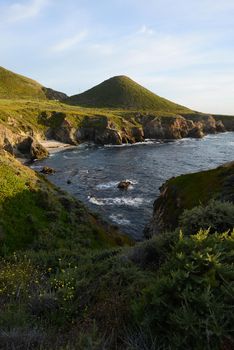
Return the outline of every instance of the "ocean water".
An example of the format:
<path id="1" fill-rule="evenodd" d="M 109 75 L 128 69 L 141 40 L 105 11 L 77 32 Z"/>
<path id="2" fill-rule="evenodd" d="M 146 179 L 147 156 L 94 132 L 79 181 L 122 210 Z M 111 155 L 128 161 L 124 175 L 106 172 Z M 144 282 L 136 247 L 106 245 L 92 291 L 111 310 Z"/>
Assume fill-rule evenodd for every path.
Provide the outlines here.
<path id="1" fill-rule="evenodd" d="M 173 141 L 159 142 L 150 140 L 146 142 L 133 145 L 111 146 L 100 146 L 83 144 L 75 148 L 52 154 L 48 159 L 34 163 L 32 167 L 38 170 L 45 165 L 54 168 L 57 172 L 49 178 L 52 182 L 81 200 L 89 207 L 100 214 L 107 220 L 119 226 L 121 230 L 137 240 L 141 240 L 144 227 L 152 216 L 153 202 L 159 195 L 159 187 L 168 179 L 173 176 L 213 168 L 226 162 L 234 160 L 234 133 L 229 132 L 215 135 L 209 135 L 202 139 L 185 139 Z M 119 181 L 128 179 L 133 183 L 128 190 L 121 190 L 117 188 Z M 70 185 L 66 182 L 70 180 Z"/>

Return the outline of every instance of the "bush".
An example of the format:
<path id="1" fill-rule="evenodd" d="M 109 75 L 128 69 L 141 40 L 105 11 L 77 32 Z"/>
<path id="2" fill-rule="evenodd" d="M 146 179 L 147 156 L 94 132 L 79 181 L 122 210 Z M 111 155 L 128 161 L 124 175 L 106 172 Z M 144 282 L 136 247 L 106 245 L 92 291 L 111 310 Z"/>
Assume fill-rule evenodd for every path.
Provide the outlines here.
<path id="1" fill-rule="evenodd" d="M 227 202 L 223 202 L 212 200 L 206 206 L 200 205 L 190 210 L 185 210 L 181 216 L 179 220 L 179 224 L 184 234 L 194 234 L 201 229 L 205 230 L 209 228 L 211 233 L 218 232 L 223 232 L 234 229 L 234 204 Z"/>
<path id="2" fill-rule="evenodd" d="M 175 237 L 174 232 L 173 234 L 169 233 L 165 233 L 160 235 L 154 236 L 151 239 L 135 245 L 129 252 L 128 257 L 133 263 L 144 269 L 146 268 L 153 269 L 158 269 L 165 260 L 167 255 L 171 249 L 171 245 Z"/>
<path id="3" fill-rule="evenodd" d="M 233 256 L 234 244 L 234 234 L 217 234 L 209 235 L 209 231 L 201 231 L 196 235 L 187 237 L 180 234 L 180 238 L 173 248 L 167 260 L 157 273 L 154 283 L 150 284 L 142 293 L 142 297 L 132 305 L 136 318 L 143 329 L 150 330 L 163 349 L 183 350 L 188 349 L 198 350 L 205 349 L 216 350 L 225 349 L 225 344 L 229 343 L 233 345 L 233 328 L 234 316 L 233 312 L 234 278 Z"/>

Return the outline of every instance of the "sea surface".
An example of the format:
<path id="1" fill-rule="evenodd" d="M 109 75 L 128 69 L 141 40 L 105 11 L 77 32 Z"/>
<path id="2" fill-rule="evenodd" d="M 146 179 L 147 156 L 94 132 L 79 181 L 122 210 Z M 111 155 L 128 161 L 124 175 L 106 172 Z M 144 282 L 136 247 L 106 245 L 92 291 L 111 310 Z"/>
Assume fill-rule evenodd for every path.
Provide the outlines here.
<path id="1" fill-rule="evenodd" d="M 52 154 L 48 159 L 36 162 L 32 167 L 38 170 L 45 165 L 55 169 L 56 173 L 48 177 L 52 182 L 81 200 L 89 207 L 100 214 L 108 221 L 119 226 L 126 233 L 137 240 L 142 240 L 144 227 L 149 221 L 152 215 L 153 202 L 159 195 L 159 187 L 168 179 L 173 176 L 213 168 L 226 162 L 234 160 L 234 133 L 229 132 L 215 135 L 209 135 L 202 139 L 185 139 L 173 141 L 161 142 L 151 140 L 133 145 L 109 146 L 100 146 L 84 144 L 77 147 Z M 128 179 L 133 183 L 128 190 L 121 190 L 117 188 L 119 181 Z M 71 183 L 67 183 L 68 179 Z"/>

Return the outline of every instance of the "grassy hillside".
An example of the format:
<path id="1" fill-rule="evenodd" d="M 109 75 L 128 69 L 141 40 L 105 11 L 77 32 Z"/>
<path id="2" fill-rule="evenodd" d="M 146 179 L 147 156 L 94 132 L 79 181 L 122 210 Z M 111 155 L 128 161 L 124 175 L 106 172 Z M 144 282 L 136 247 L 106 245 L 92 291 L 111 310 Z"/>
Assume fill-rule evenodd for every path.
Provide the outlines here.
<path id="1" fill-rule="evenodd" d="M 33 80 L 18 74 L 12 72 L 0 66 L 0 99 L 34 99 L 39 100 L 54 99 L 58 99 L 65 98 L 66 95 L 57 92 L 46 88 L 37 82 Z"/>
<path id="2" fill-rule="evenodd" d="M 90 248 L 100 246 L 105 247 L 115 245 L 116 240 L 120 243 L 125 241 L 115 230 L 109 227 L 91 213 L 89 213 L 81 203 L 74 200 L 65 193 L 59 190 L 47 181 L 44 177 L 39 175 L 30 169 L 22 165 L 11 156 L 4 151 L 0 151 L 0 236 L 0 251 L 4 252 L 40 245 L 47 245 L 54 249 L 72 244 L 82 247 L 82 242 L 88 239 Z"/>
<path id="3" fill-rule="evenodd" d="M 50 101 L 20 100 L 0 99 L 0 124 L 15 132 L 35 130 L 34 131 L 43 134 L 48 127 L 59 127 L 61 123 L 61 114 L 68 120 L 71 125 L 75 127 L 78 127 L 84 124 L 86 125 L 90 123 L 94 126 L 98 126 L 99 121 L 103 119 L 107 119 L 116 123 L 116 125 L 128 127 L 128 121 L 130 126 L 132 125 L 136 125 L 136 122 L 131 114 L 121 110 L 109 110 L 94 108 L 87 108 L 67 105 L 56 101 Z"/>
<path id="4" fill-rule="evenodd" d="M 0 349 L 19 350 L 101 350 L 195 349 L 231 350 L 233 345 L 232 329 L 234 320 L 232 311 L 233 293 L 233 259 L 234 237 L 233 233 L 211 235 L 205 231 L 191 237 L 176 233 L 164 234 L 130 248 L 131 242 L 112 227 L 105 225 L 99 217 L 91 213 L 80 203 L 51 184 L 44 178 L 21 164 L 5 152 L 0 151 Z"/>
<path id="5" fill-rule="evenodd" d="M 218 167 L 218 168 L 200 172 L 178 176 L 167 181 L 162 187 L 160 196 L 156 201 L 154 205 L 155 226 L 159 225 L 162 230 L 167 230 L 175 229 L 178 225 L 179 219 L 184 210 L 188 208 L 188 210 L 200 205 L 206 205 L 211 199 L 225 201 L 234 203 L 234 161 L 223 166 Z"/>
<path id="6" fill-rule="evenodd" d="M 135 82 L 126 76 L 117 76 L 107 80 L 87 91 L 83 93 L 70 97 L 66 102 L 70 104 L 94 107 L 102 107 L 117 108 L 141 110 L 154 110 L 172 112 L 181 111 L 188 112 L 188 109 L 158 96 Z"/>

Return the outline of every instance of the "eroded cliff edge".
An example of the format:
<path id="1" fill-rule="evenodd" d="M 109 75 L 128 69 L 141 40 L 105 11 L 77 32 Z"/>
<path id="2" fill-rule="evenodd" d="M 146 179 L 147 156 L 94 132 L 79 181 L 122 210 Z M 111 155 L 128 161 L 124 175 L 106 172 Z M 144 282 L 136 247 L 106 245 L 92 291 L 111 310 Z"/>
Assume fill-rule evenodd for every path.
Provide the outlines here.
<path id="1" fill-rule="evenodd" d="M 160 189 L 160 194 L 159 198 L 155 200 L 153 210 L 153 216 L 151 222 L 147 226 L 144 233 L 147 238 L 151 237 L 162 232 L 175 230 L 179 224 L 179 219 L 184 210 L 193 208 L 201 204 L 206 205 L 211 199 L 234 203 L 234 162 L 230 162 L 215 169 L 189 174 L 183 175 L 170 179 L 163 184 Z"/>
<path id="2" fill-rule="evenodd" d="M 21 101 L 15 102 L 9 101 L 3 102 L 0 106 L 0 147 L 18 157 L 22 156 L 31 159 L 41 159 L 48 155 L 47 151 L 41 146 L 40 141 L 44 139 L 54 139 L 58 141 L 73 145 L 77 145 L 84 142 L 93 142 L 101 145 L 110 144 L 119 145 L 123 144 L 141 142 L 147 139 L 156 139 L 161 140 L 187 138 L 185 137 L 201 138 L 205 135 L 228 131 L 234 131 L 234 117 L 230 116 L 217 116 L 193 112 L 185 114 L 176 114 L 163 112 L 138 112 L 122 110 L 95 109 L 74 107 L 67 106 L 61 103 L 43 102 L 38 103 L 30 101 L 26 103 Z"/>

